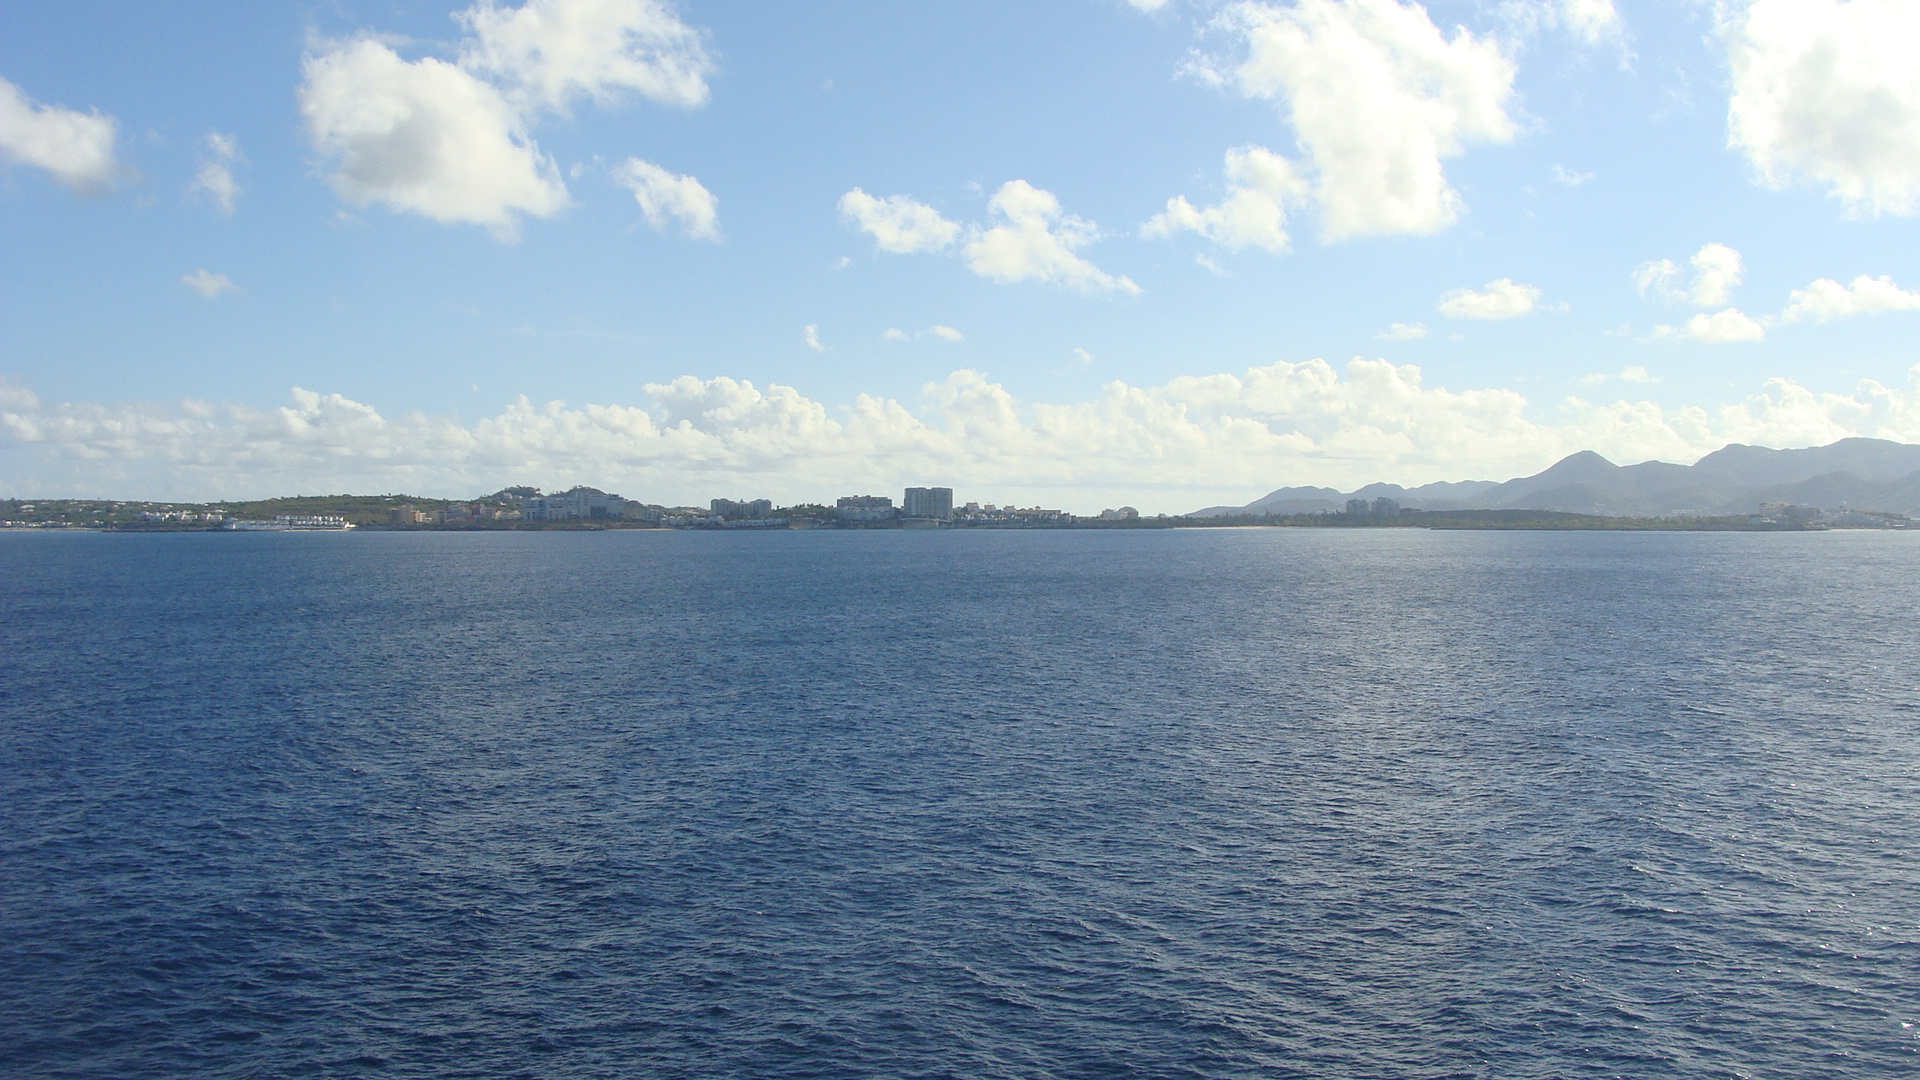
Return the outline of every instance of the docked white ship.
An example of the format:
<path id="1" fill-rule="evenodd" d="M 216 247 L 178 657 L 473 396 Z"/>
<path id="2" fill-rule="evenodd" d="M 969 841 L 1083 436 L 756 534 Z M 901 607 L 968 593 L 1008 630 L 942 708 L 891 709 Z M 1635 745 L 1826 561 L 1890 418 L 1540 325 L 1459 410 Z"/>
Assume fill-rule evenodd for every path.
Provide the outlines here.
<path id="1" fill-rule="evenodd" d="M 227 530 L 238 531 L 345 531 L 356 527 L 341 515 L 278 515 L 271 521 L 228 520 L 222 527 Z"/>

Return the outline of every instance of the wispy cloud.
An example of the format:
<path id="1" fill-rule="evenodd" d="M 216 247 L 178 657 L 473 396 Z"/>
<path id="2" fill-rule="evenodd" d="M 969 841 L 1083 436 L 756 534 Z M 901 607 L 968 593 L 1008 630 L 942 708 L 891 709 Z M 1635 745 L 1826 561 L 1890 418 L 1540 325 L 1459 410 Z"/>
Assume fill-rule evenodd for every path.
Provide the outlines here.
<path id="1" fill-rule="evenodd" d="M 235 137 L 217 132 L 209 132 L 202 141 L 202 154 L 198 171 L 188 193 L 205 198 L 224 213 L 230 215 L 235 212 L 241 188 L 233 176 L 233 167 L 242 160 Z"/>
<path id="2" fill-rule="evenodd" d="M 224 274 L 211 272 L 202 267 L 180 278 L 179 282 L 206 299 L 212 300 L 227 292 L 235 291 L 238 287 Z"/>
<path id="3" fill-rule="evenodd" d="M 881 334 L 882 339 L 891 342 L 903 342 L 915 339 L 929 337 L 937 338 L 944 341 L 957 343 L 965 340 L 964 332 L 950 326 L 937 324 L 922 331 L 917 331 L 911 334 L 899 328 L 889 328 Z"/>
<path id="4" fill-rule="evenodd" d="M 1610 382 L 1621 382 L 1646 385 L 1659 383 L 1664 380 L 1650 373 L 1644 366 L 1630 365 L 1615 373 L 1594 373 L 1582 376 L 1578 381 L 1583 385 L 1598 385 Z"/>
<path id="5" fill-rule="evenodd" d="M 1715 242 L 1703 245 L 1689 260 L 1693 272 L 1690 284 L 1684 271 L 1670 259 L 1659 259 L 1640 264 L 1631 275 L 1637 291 L 1645 298 L 1671 304 L 1687 303 L 1701 307 L 1716 307 L 1728 304 L 1734 290 L 1744 279 L 1744 261 L 1740 252 L 1724 244 Z"/>
<path id="6" fill-rule="evenodd" d="M 613 179 L 632 193 L 650 227 L 659 232 L 676 222 L 687 237 L 718 242 L 721 238 L 718 225 L 718 199 L 693 176 L 673 173 L 652 163 L 636 158 L 629 158 L 613 170 Z"/>
<path id="7" fill-rule="evenodd" d="M 898 254 L 941 251 L 951 246 L 960 234 L 961 226 L 943 216 L 933 207 L 899 195 L 877 198 L 856 187 L 841 197 L 838 207 L 843 220 L 872 236 L 878 248 L 883 251 Z"/>

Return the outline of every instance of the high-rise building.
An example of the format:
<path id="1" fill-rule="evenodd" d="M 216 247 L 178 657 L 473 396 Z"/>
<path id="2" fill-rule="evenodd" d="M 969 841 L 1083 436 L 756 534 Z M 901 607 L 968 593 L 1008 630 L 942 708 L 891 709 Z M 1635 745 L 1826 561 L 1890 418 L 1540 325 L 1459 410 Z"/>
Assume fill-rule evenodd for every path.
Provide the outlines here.
<path id="1" fill-rule="evenodd" d="M 953 492 L 951 488 L 939 487 L 932 488 L 910 487 L 905 489 L 901 513 L 903 517 L 947 520 L 953 517 Z"/>

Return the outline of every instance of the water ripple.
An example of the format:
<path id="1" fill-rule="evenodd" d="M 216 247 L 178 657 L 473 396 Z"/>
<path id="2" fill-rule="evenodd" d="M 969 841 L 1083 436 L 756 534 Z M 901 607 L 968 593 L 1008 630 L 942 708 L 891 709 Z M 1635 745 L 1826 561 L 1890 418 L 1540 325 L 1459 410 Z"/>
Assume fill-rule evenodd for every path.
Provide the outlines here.
<path id="1" fill-rule="evenodd" d="M 1225 530 L 1170 533 L 0 535 L 0 1049 L 9 1077 L 682 1077 L 1892 1077 L 1919 1069 L 1920 721 L 1919 538 L 1896 535 L 1514 534 Z"/>

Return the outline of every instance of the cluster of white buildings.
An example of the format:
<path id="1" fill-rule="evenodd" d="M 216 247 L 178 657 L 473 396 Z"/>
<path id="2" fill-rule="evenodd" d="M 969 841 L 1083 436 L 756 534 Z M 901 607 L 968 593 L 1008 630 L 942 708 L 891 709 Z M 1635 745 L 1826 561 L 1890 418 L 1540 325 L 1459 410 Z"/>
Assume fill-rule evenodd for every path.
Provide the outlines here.
<path id="1" fill-rule="evenodd" d="M 970 525 L 1030 525 L 1057 524 L 1073 520 L 1073 516 L 1062 511 L 1037 507 L 1022 508 L 969 502 L 956 510 L 951 487 L 913 487 L 905 489 L 902 505 L 896 509 L 890 498 L 879 496 L 851 496 L 839 498 L 834 515 L 838 521 L 851 523 L 894 522 L 909 527 L 934 527 L 956 523 Z"/>
<path id="2" fill-rule="evenodd" d="M 230 531 L 343 531 L 355 528 L 343 515 L 321 514 L 287 514 L 276 516 L 272 521 L 240 520 L 227 520 L 220 528 Z"/>
<path id="3" fill-rule="evenodd" d="M 948 487 L 907 487 L 898 506 L 890 496 L 867 494 L 840 496 L 826 514 L 826 520 L 802 518 L 791 521 L 777 517 L 771 500 L 712 499 L 709 516 L 703 521 L 660 517 L 661 524 L 739 527 L 780 524 L 795 527 L 823 526 L 936 528 L 955 524 L 976 525 L 1040 525 L 1070 522 L 1074 517 L 1062 511 L 1037 507 L 1022 508 L 970 502 L 956 509 L 953 490 Z M 1122 508 L 1128 515 L 1139 516 L 1130 508 Z"/>
<path id="4" fill-rule="evenodd" d="M 390 509 L 388 522 L 395 525 L 452 525 L 488 521 L 617 521 L 640 522 L 671 528 L 805 528 L 825 526 L 935 528 L 956 524 L 1013 526 L 1054 525 L 1073 522 L 1073 515 L 1055 509 L 970 503 L 956 509 L 951 487 L 908 487 L 897 507 L 892 497 L 870 494 L 841 496 L 833 506 L 790 517 L 779 512 L 771 499 L 714 498 L 705 509 L 645 504 L 585 486 L 550 495 L 531 488 L 508 489 L 477 503 L 451 505 L 440 511 L 424 511 L 407 504 Z M 1132 506 L 1103 512 L 1102 520 L 1134 520 L 1140 516 Z"/>
<path id="5" fill-rule="evenodd" d="M 433 524 L 456 525 L 521 520 L 524 514 L 521 510 L 495 503 L 478 502 L 466 504 L 451 504 L 438 510 L 425 511 L 407 504 L 395 507 L 388 511 L 389 524 L 397 525 L 424 525 Z"/>
<path id="6" fill-rule="evenodd" d="M 521 510 L 525 520 L 557 521 L 562 520 L 622 520 L 627 518 L 628 500 L 592 488 L 577 487 L 563 493 L 530 497 L 521 500 Z"/>
<path id="7" fill-rule="evenodd" d="M 1760 505 L 1756 514 L 1749 516 L 1749 524 L 1797 527 L 1821 527 L 1849 529 L 1906 529 L 1914 527 L 1914 522 L 1905 515 L 1887 512 L 1850 510 L 1844 504 L 1836 511 L 1828 511 L 1809 505 L 1780 502 L 1768 502 Z"/>
<path id="8" fill-rule="evenodd" d="M 1000 506 L 990 503 L 969 502 L 954 513 L 954 521 L 972 525 L 1044 525 L 1065 523 L 1074 520 L 1073 516 L 1063 511 L 1035 506 L 1022 508 L 1011 505 Z"/>
<path id="9" fill-rule="evenodd" d="M 201 512 L 181 510 L 165 509 L 154 511 L 143 511 L 138 514 L 139 521 L 150 523 L 174 523 L 217 524 L 226 520 L 226 514 L 222 511 L 209 511 Z"/>

